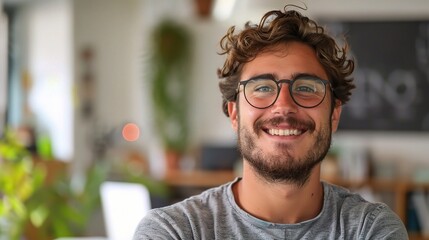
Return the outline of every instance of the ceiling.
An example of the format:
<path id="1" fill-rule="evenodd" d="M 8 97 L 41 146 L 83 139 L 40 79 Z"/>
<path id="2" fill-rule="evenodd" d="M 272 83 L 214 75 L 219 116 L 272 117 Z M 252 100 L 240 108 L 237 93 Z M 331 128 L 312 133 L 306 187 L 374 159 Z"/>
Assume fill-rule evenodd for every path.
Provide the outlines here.
<path id="1" fill-rule="evenodd" d="M 234 2 L 231 12 L 228 16 L 241 21 L 246 20 L 256 21 L 267 11 L 275 9 L 281 9 L 287 4 L 302 6 L 308 6 L 307 15 L 314 17 L 337 19 L 396 19 L 394 20 L 409 19 L 413 20 L 420 19 L 429 19 L 429 1 L 425 0 L 411 0 L 407 1 L 399 0 L 378 0 L 376 1 L 370 0 L 278 0 L 155 0 L 158 2 L 164 2 L 165 5 L 187 5 L 191 8 L 195 7 L 195 3 L 199 1 L 219 2 L 224 4 Z M 0 0 L 4 5 L 17 5 L 25 3 L 33 3 L 51 1 L 55 0 Z M 153 0 L 141 0 L 149 3 Z M 62 0 L 65 1 L 74 1 L 72 0 Z"/>

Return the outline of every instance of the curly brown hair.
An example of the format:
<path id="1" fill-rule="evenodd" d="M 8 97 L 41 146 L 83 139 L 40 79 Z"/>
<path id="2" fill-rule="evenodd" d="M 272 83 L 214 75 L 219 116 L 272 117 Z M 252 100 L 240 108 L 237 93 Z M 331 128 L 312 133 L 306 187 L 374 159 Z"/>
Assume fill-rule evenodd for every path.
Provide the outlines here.
<path id="1" fill-rule="evenodd" d="M 350 99 L 351 91 L 355 87 L 351 75 L 354 69 L 354 60 L 347 57 L 348 47 L 347 42 L 344 47 L 339 47 L 333 38 L 325 33 L 325 29 L 314 21 L 294 10 L 286 10 L 287 5 L 283 11 L 276 10 L 268 12 L 263 16 L 259 24 L 246 23 L 243 30 L 235 35 L 235 26 L 230 27 L 226 34 L 220 41 L 220 46 L 222 50 L 219 54 L 227 56 L 224 64 L 222 68 L 218 69 L 218 77 L 221 78 L 219 85 L 223 100 L 222 104 L 223 112 L 228 116 L 227 102 L 236 101 L 236 91 L 241 75 L 241 71 L 244 64 L 252 60 L 260 53 L 268 49 L 283 43 L 287 43 L 292 41 L 305 43 L 314 49 L 319 61 L 322 65 L 327 73 L 333 89 L 335 98 L 339 100 L 341 104 L 344 104 Z"/>

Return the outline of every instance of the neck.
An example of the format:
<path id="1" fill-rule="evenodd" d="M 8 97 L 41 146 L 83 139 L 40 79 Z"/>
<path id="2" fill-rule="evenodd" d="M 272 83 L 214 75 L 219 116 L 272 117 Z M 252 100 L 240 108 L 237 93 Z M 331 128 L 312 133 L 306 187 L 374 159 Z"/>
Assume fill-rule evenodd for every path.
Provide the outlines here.
<path id="1" fill-rule="evenodd" d="M 243 173 L 242 180 L 237 183 L 233 186 L 233 191 L 237 204 L 245 211 L 256 217 L 269 222 L 289 224 L 296 223 L 311 219 L 317 216 L 321 211 L 323 204 L 323 188 L 320 179 L 320 164 L 314 168 L 307 182 L 301 186 L 291 183 L 272 183 L 263 179 L 253 171 L 252 167 L 244 161 L 243 168 Z"/>

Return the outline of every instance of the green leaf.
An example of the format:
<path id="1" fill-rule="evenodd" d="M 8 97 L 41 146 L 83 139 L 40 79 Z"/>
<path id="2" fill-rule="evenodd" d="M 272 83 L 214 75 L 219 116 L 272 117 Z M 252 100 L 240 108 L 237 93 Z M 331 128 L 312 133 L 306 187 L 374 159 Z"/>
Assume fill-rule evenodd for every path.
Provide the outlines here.
<path id="1" fill-rule="evenodd" d="M 26 215 L 26 210 L 25 206 L 22 201 L 18 198 L 14 196 L 10 196 L 9 199 L 10 204 L 12 209 L 20 219 L 23 219 Z"/>
<path id="2" fill-rule="evenodd" d="M 38 207 L 30 213 L 30 219 L 32 223 L 35 227 L 39 227 L 44 223 L 47 218 L 49 214 L 49 211 L 46 206 L 42 205 L 41 205 Z"/>

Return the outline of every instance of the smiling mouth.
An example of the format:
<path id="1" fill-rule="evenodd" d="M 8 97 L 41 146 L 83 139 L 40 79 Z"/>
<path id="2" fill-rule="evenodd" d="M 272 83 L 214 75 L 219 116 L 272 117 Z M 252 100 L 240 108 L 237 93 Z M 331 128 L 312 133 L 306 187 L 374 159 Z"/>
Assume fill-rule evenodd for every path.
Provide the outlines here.
<path id="1" fill-rule="evenodd" d="M 315 123 L 309 120 L 305 121 L 303 120 L 299 120 L 295 117 L 290 116 L 288 117 L 276 117 L 268 120 L 264 120 L 256 121 L 254 128 L 256 132 L 262 131 L 271 136 L 286 137 L 301 136 L 307 132 L 313 132 L 315 129 Z"/>
<path id="2" fill-rule="evenodd" d="M 268 129 L 264 132 L 266 132 L 271 135 L 276 136 L 298 136 L 302 134 L 303 132 L 302 130 L 296 129 Z"/>

